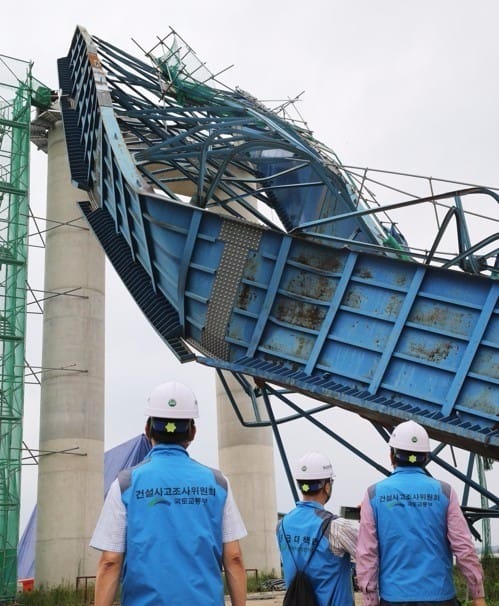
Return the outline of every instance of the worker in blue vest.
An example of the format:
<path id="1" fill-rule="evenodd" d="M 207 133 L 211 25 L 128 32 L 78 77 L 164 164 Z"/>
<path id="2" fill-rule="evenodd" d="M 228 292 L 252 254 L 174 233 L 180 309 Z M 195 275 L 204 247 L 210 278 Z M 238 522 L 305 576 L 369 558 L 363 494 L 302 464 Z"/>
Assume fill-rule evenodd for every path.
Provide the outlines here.
<path id="1" fill-rule="evenodd" d="M 195 419 L 199 416 L 197 398 L 187 386 L 172 380 L 153 389 L 146 408 L 147 420 L 145 430 L 153 448 L 140 465 L 121 472 L 110 488 L 90 544 L 102 552 L 97 570 L 94 606 L 112 606 L 121 583 L 121 605 L 127 606 L 224 606 L 223 568 L 233 606 L 244 606 L 246 601 L 246 574 L 239 542 L 246 532 L 227 479 L 220 471 L 205 466 L 190 458 L 187 448 L 196 435 Z"/>
<path id="2" fill-rule="evenodd" d="M 297 463 L 294 473 L 302 497 L 294 509 L 284 516 L 277 526 L 277 540 L 281 555 L 285 584 L 289 586 L 297 570 L 305 570 L 312 583 L 318 606 L 354 606 L 351 559 L 355 553 L 357 537 L 357 529 L 355 524 L 333 514 L 324 507 L 331 497 L 334 478 L 333 469 L 329 458 L 318 452 L 307 452 Z"/>
<path id="3" fill-rule="evenodd" d="M 390 476 L 368 488 L 362 503 L 358 545 L 356 555 L 357 582 L 362 593 L 365 606 L 403 606 L 458 606 L 453 579 L 453 556 L 468 585 L 474 606 L 485 606 L 482 568 L 474 547 L 468 525 L 459 506 L 456 493 L 450 485 L 432 478 L 425 469 L 430 453 L 429 438 L 425 428 L 410 419 L 398 425 L 393 431 L 389 441 L 391 462 L 395 470 Z"/>

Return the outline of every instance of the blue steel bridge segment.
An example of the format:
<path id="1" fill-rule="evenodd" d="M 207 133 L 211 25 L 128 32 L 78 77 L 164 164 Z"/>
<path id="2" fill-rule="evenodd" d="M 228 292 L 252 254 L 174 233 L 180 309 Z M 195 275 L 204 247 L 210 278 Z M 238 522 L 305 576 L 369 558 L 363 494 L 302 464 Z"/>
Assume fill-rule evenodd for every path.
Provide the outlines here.
<path id="1" fill-rule="evenodd" d="M 242 91 L 214 89 L 172 69 L 167 56 L 145 63 L 78 28 L 67 56 L 59 60 L 62 112 L 73 181 L 90 195 L 91 203 L 81 207 L 115 268 L 150 321 L 180 361 L 194 360 L 254 381 L 258 389 L 247 387 L 251 398 L 263 395 L 267 385 L 310 396 L 325 406 L 338 406 L 366 417 L 383 429 L 409 417 L 419 420 L 437 440 L 495 459 L 499 458 L 499 286 L 494 251 L 486 248 L 499 240 L 497 232 L 473 244 L 462 221 L 461 197 L 474 193 L 489 194 L 497 210 L 497 195 L 482 188 L 462 189 L 439 197 L 454 200 L 442 227 L 458 216 L 459 250 L 447 257 L 438 247 L 443 231 L 436 234 L 435 245 L 425 256 L 409 246 L 394 224 L 385 228 L 379 207 L 371 207 L 334 157 L 303 128 L 281 118 Z M 274 418 L 274 429 L 286 419 Z"/>

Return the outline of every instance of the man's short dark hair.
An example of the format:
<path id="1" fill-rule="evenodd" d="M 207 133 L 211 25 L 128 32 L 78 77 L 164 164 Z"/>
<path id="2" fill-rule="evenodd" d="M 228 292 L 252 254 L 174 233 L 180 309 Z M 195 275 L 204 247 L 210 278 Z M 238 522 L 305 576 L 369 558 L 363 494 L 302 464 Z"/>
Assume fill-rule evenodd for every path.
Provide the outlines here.
<path id="1" fill-rule="evenodd" d="M 182 444 L 190 439 L 190 433 L 191 429 L 194 425 L 194 419 L 175 419 L 155 418 L 149 417 L 147 422 L 151 438 L 157 443 L 168 444 Z"/>
<path id="2" fill-rule="evenodd" d="M 327 482 L 331 482 L 331 478 L 324 478 L 326 479 L 304 480 L 297 480 L 298 485 L 301 492 L 305 495 L 314 495 L 320 492 Z"/>
<path id="3" fill-rule="evenodd" d="M 398 467 L 424 467 L 428 461 L 428 453 L 424 452 L 412 452 L 404 450 L 398 449 L 394 449 L 392 446 L 391 451 L 396 461 Z"/>

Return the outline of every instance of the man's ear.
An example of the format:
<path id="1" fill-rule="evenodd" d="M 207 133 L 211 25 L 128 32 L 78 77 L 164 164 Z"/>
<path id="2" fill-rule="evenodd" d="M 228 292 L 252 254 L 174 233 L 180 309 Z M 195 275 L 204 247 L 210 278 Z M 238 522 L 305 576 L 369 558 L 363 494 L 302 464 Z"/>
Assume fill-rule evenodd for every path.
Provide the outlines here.
<path id="1" fill-rule="evenodd" d="M 390 460 L 393 467 L 397 466 L 396 465 L 396 462 L 395 453 L 393 448 L 390 448 Z"/>
<path id="2" fill-rule="evenodd" d="M 150 439 L 151 427 L 151 417 L 147 417 L 149 418 L 147 419 L 144 431 L 147 438 Z"/>
<path id="3" fill-rule="evenodd" d="M 197 429 L 195 423 L 196 422 L 192 419 L 190 420 L 189 429 L 189 441 L 192 441 L 194 438 L 196 434 Z"/>

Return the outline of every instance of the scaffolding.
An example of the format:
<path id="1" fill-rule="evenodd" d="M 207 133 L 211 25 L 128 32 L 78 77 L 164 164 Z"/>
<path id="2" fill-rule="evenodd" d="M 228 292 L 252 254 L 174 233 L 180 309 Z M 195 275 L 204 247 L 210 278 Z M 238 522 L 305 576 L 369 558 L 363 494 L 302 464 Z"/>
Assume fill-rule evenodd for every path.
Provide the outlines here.
<path id="1" fill-rule="evenodd" d="M 35 85 L 31 72 L 31 63 L 0 55 L 0 405 L 0 601 L 14 597 L 17 586 L 17 549 L 19 532 L 20 492 L 24 390 L 27 264 L 28 260 L 29 185 L 30 118 L 32 105 L 42 105 L 50 100 L 50 91 L 42 86 Z"/>

